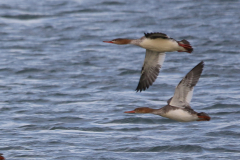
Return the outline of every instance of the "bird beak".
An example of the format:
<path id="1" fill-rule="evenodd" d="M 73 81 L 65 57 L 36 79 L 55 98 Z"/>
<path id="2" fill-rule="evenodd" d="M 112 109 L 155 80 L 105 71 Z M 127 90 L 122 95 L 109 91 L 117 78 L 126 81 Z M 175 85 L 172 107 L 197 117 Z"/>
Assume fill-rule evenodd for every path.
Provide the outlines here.
<path id="1" fill-rule="evenodd" d="M 126 113 L 135 113 L 135 111 L 125 111 L 127 112 L 123 112 Z"/>
<path id="2" fill-rule="evenodd" d="M 114 43 L 111 41 L 104 41 L 102 42 L 109 43 Z"/>

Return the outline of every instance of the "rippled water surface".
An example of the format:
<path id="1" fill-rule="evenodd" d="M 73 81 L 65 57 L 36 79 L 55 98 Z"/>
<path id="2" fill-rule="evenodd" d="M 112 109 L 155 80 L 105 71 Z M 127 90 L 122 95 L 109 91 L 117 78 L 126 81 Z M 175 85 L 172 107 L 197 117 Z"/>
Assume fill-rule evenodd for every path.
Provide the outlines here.
<path id="1" fill-rule="evenodd" d="M 189 1 L 185 0 L 177 1 L 146 1 L 68 0 L 43 0 L 39 1 L 29 0 L 9 0 L 0 2 L 0 115 L 0 151 L 8 160 L 31 159 L 45 160 L 50 159 L 64 160 L 75 159 L 118 159 L 125 160 L 148 159 L 240 159 L 240 59 L 240 21 L 239 0 L 227 1 L 222 0 L 206 1 Z M 104 43 L 102 41 L 117 38 L 141 38 L 144 32 L 163 32 L 178 40 L 187 39 L 194 47 L 194 52 L 190 54 L 182 52 L 167 53 L 165 62 L 156 82 L 146 91 L 139 93 L 134 92 L 140 76 L 141 67 L 145 56 L 145 50 L 131 45 L 121 46 Z M 123 112 L 139 107 L 146 107 L 159 108 L 165 105 L 167 100 L 173 95 L 175 87 L 186 73 L 202 60 L 206 63 L 202 75 L 195 89 L 191 105 L 196 111 L 208 113 L 212 118 L 210 122 L 197 122 L 181 123 L 155 115 L 147 114 L 143 115 L 125 114 Z"/>

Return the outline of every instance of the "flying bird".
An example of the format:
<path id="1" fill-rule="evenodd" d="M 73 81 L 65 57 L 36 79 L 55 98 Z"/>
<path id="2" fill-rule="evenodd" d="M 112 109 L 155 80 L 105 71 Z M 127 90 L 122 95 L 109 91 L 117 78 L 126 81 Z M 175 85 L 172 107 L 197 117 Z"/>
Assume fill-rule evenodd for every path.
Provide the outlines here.
<path id="1" fill-rule="evenodd" d="M 201 75 L 204 65 L 203 61 L 197 65 L 189 72 L 187 74 L 180 82 L 177 86 L 175 90 L 175 92 L 172 98 L 171 98 L 167 101 L 167 105 L 159 109 L 154 109 L 146 107 L 137 108 L 132 111 L 127 111 L 124 113 L 150 113 L 162 116 L 171 119 L 182 122 L 199 121 L 208 121 L 211 119 L 209 115 L 203 112 L 197 113 L 199 112 L 194 111 L 190 106 L 190 102 L 192 98 L 194 87 L 197 83 Z"/>
<path id="2" fill-rule="evenodd" d="M 109 43 L 117 44 L 119 45 L 132 44 L 146 49 L 146 54 L 143 66 L 142 67 L 141 76 L 138 85 L 136 89 L 137 92 L 145 90 L 150 87 L 157 78 L 158 75 L 163 64 L 165 57 L 165 52 L 172 52 L 176 51 L 181 52 L 186 52 L 190 53 L 194 50 L 193 49 L 189 42 L 186 40 L 177 41 L 163 33 L 155 32 L 157 33 L 143 33 L 146 35 L 138 39 L 124 39 L 122 38 L 114 39 L 110 41 L 104 41 L 102 42 Z"/>

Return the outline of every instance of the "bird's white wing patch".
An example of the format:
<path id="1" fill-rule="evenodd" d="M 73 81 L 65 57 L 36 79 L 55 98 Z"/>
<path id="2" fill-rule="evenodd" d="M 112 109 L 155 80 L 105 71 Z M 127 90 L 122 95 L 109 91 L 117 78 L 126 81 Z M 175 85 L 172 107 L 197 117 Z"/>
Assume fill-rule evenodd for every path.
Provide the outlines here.
<path id="1" fill-rule="evenodd" d="M 178 85 L 175 90 L 174 95 L 171 100 L 167 101 L 169 102 L 169 105 L 179 107 L 190 107 L 190 103 L 193 95 L 193 92 L 194 88 L 193 88 L 197 83 L 201 75 L 203 68 L 204 65 L 203 62 L 201 62 L 196 66 L 182 79 Z"/>

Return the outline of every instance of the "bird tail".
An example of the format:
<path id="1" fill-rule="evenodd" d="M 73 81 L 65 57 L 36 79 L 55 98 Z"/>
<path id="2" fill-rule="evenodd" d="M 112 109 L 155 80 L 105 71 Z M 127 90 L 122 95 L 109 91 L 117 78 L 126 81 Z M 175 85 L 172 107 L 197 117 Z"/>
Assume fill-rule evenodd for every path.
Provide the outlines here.
<path id="1" fill-rule="evenodd" d="M 191 45 L 188 41 L 184 39 L 185 40 L 177 41 L 179 46 L 183 47 L 185 50 L 180 50 L 177 52 L 186 52 L 190 53 L 194 50 L 193 49 Z"/>

